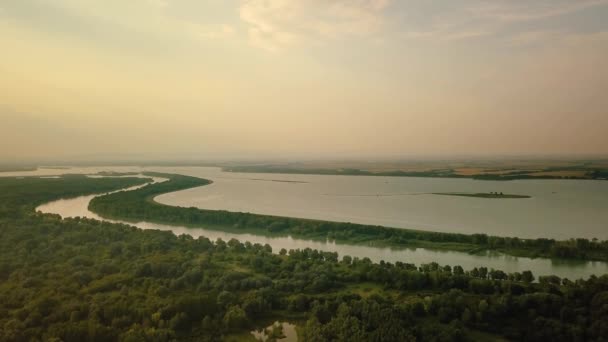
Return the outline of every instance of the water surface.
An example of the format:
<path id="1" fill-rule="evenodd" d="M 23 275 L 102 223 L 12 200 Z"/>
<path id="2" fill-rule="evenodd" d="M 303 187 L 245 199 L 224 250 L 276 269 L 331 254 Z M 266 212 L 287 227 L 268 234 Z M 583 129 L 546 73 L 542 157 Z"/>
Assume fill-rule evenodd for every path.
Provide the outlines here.
<path id="1" fill-rule="evenodd" d="M 284 216 L 378 225 L 434 231 L 466 233 L 485 233 L 491 235 L 530 238 L 544 237 L 557 239 L 588 238 L 608 239 L 608 181 L 580 180 L 543 180 L 483 181 L 467 179 L 353 176 L 299 175 L 225 173 L 213 168 L 171 168 L 173 172 L 212 179 L 214 183 L 208 186 L 158 196 L 156 200 L 164 204 L 211 209 L 218 209 Z M 498 192 L 532 196 L 524 199 L 496 199 L 432 195 L 451 192 L 478 193 Z"/>

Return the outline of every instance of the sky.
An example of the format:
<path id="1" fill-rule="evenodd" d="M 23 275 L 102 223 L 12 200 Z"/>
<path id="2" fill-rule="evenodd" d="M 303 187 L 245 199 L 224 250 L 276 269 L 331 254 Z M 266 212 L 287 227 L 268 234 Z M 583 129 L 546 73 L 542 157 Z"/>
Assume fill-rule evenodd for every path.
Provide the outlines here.
<path id="1" fill-rule="evenodd" d="M 228 159 L 233 158 L 348 158 L 471 155 L 608 154 L 608 0 L 128 0 L 0 0 L 0 161 L 84 158 Z"/>

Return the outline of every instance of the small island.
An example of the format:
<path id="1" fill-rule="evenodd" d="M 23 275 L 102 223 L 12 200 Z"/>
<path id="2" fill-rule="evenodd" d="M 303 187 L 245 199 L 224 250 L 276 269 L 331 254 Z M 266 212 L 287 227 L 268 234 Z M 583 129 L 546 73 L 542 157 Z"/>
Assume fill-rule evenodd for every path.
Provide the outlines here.
<path id="1" fill-rule="evenodd" d="M 501 192 L 477 193 L 467 193 L 452 192 L 448 193 L 432 193 L 435 195 L 453 196 L 474 197 L 480 198 L 501 199 L 514 199 L 531 198 L 531 196 L 525 195 L 509 194 L 505 194 Z"/>

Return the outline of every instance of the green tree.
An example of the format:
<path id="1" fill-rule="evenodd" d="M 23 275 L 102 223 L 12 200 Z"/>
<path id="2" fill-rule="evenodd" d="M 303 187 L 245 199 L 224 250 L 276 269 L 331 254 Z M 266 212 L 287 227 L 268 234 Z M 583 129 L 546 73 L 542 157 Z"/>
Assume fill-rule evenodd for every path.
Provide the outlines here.
<path id="1" fill-rule="evenodd" d="M 224 326 L 231 331 L 237 331 L 244 328 L 248 321 L 247 316 L 245 312 L 242 308 L 237 305 L 230 307 L 226 312 L 223 319 Z"/>
<path id="2" fill-rule="evenodd" d="M 527 283 L 530 283 L 534 281 L 535 279 L 531 271 L 523 271 L 522 274 L 522 280 Z"/>

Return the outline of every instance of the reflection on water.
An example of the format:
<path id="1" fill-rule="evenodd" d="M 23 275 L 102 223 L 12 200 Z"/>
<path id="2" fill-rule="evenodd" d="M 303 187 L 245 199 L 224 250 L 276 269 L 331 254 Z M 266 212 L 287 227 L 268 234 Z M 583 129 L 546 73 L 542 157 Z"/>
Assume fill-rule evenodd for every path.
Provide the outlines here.
<path id="1" fill-rule="evenodd" d="M 277 237 L 271 237 L 249 234 L 239 234 L 201 228 L 194 228 L 146 222 L 131 223 L 122 221 L 106 220 L 113 222 L 130 224 L 145 229 L 153 229 L 171 231 L 176 235 L 187 234 L 196 238 L 202 236 L 206 237 L 213 241 L 219 238 L 227 241 L 233 238 L 243 241 L 248 241 L 252 243 L 269 244 L 275 253 L 284 247 L 286 250 L 311 248 L 323 251 L 337 252 L 341 256 L 348 255 L 361 258 L 367 257 L 376 262 L 383 260 L 392 263 L 399 261 L 418 265 L 432 262 L 436 262 L 442 265 L 461 265 L 466 271 L 476 267 L 484 267 L 502 270 L 509 273 L 531 270 L 536 276 L 552 274 L 570 279 L 585 278 L 593 274 L 599 275 L 608 273 L 608 263 L 600 262 L 571 261 L 544 259 L 534 259 L 510 256 L 492 251 L 488 251 L 473 255 L 466 253 L 450 251 L 439 251 L 420 248 L 402 249 L 373 247 L 361 245 L 353 245 L 339 244 L 333 241 L 317 241 L 291 238 L 291 236 Z M 55 201 L 39 206 L 37 210 L 46 213 L 58 214 L 64 217 L 85 217 L 98 219 L 102 218 L 88 210 L 88 204 L 95 195 Z"/>

